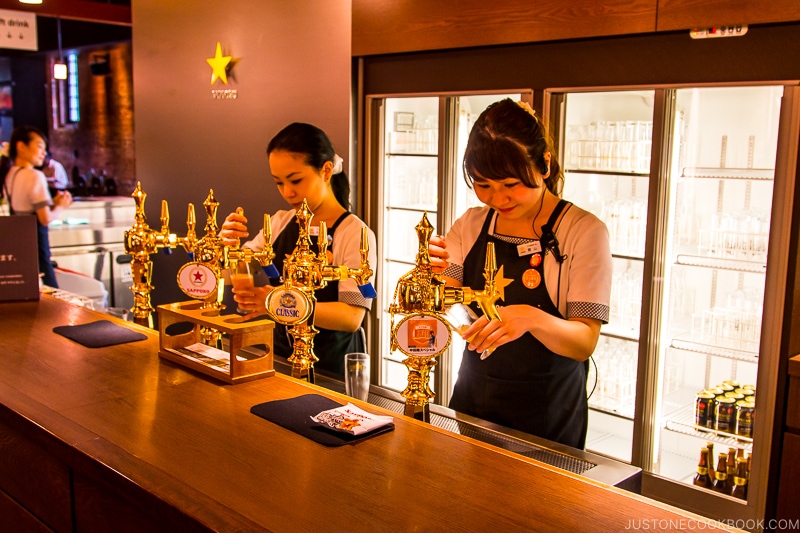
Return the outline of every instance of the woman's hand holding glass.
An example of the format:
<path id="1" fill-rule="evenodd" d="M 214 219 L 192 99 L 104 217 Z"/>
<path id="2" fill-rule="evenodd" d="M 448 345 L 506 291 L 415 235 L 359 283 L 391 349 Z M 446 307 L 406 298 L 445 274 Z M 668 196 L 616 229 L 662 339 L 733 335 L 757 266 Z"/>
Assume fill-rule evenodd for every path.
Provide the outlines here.
<path id="1" fill-rule="evenodd" d="M 234 299 L 238 306 L 238 308 L 247 313 L 247 316 L 252 316 L 267 314 L 266 305 L 266 297 L 274 287 L 268 285 L 262 287 L 238 288 L 234 285 L 233 291 Z"/>

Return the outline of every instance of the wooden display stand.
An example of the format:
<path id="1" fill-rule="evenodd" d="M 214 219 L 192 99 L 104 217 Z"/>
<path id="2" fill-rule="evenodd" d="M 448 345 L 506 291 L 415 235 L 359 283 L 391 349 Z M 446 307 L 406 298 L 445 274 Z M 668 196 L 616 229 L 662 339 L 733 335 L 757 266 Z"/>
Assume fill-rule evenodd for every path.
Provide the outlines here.
<path id="1" fill-rule="evenodd" d="M 274 321 L 267 319 L 242 322 L 242 317 L 237 315 L 218 315 L 216 311 L 209 309 L 201 309 L 201 303 L 197 301 L 187 301 L 157 306 L 159 321 L 159 356 L 163 358 L 226 382 L 232 384 L 273 376 L 275 372 L 273 366 L 273 337 Z M 228 352 L 201 344 L 201 327 L 211 328 L 229 336 L 230 345 Z M 235 356 L 243 347 L 264 343 L 267 352 L 262 356 L 252 359 L 245 359 Z M 175 335 L 166 334 L 166 330 L 170 325 L 189 321 L 195 325 L 191 331 Z"/>

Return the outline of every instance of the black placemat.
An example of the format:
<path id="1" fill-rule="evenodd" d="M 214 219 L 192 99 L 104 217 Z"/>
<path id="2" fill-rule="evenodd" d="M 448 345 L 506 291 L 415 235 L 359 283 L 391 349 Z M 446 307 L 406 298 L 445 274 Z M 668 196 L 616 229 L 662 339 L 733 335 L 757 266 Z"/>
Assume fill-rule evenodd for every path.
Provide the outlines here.
<path id="1" fill-rule="evenodd" d="M 356 436 L 347 433 L 335 431 L 315 422 L 311 417 L 316 415 L 323 411 L 344 405 L 329 398 L 315 394 L 308 394 L 284 400 L 278 400 L 267 402 L 253 406 L 250 411 L 254 414 L 323 445 L 333 447 L 356 443 L 394 429 L 395 424 L 391 423 L 366 434 Z"/>
<path id="2" fill-rule="evenodd" d="M 82 325 L 66 326 L 60 326 L 52 328 L 54 332 L 70 339 L 90 348 L 96 348 L 109 346 L 147 339 L 147 336 L 142 333 L 134 331 L 128 328 L 114 324 L 113 322 L 106 320 L 100 320 Z"/>

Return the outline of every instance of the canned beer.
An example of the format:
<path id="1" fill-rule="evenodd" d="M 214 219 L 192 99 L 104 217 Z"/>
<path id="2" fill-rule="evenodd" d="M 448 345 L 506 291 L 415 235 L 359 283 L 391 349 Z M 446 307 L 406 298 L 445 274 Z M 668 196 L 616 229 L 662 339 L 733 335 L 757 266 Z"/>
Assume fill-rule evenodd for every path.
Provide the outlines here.
<path id="1" fill-rule="evenodd" d="M 725 393 L 725 397 L 729 397 L 735 399 L 733 400 L 737 401 L 745 399 L 745 395 L 734 391 L 732 392 L 727 392 Z"/>
<path id="2" fill-rule="evenodd" d="M 755 403 L 745 400 L 741 400 L 736 403 L 736 434 L 745 437 L 752 438 L 753 434 L 753 429 L 755 409 Z"/>
<path id="3" fill-rule="evenodd" d="M 725 397 L 721 397 L 716 399 L 716 409 L 715 430 L 730 433 L 735 430 L 736 418 L 736 409 L 734 399 Z"/>
<path id="4" fill-rule="evenodd" d="M 709 419 L 713 419 L 714 395 L 705 391 L 697 392 L 696 398 L 695 421 L 695 425 L 706 428 L 709 427 Z"/>

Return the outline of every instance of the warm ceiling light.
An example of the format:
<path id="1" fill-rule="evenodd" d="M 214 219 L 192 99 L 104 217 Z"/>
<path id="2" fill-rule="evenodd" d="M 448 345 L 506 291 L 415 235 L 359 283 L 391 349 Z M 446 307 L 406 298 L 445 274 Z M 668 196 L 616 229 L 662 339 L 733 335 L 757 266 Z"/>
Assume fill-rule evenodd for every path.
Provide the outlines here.
<path id="1" fill-rule="evenodd" d="M 18 0 L 21 2 L 19 3 L 28 4 L 42 4 L 42 0 Z"/>
<path id="2" fill-rule="evenodd" d="M 53 75 L 54 79 L 61 80 L 67 80 L 68 74 L 67 65 L 62 61 L 57 61 L 53 66 Z"/>
<path id="3" fill-rule="evenodd" d="M 53 77 L 57 80 L 66 80 L 68 77 L 67 65 L 63 62 L 62 43 L 62 38 L 60 17 L 57 17 L 58 45 L 58 60 L 54 62 L 53 71 Z"/>

